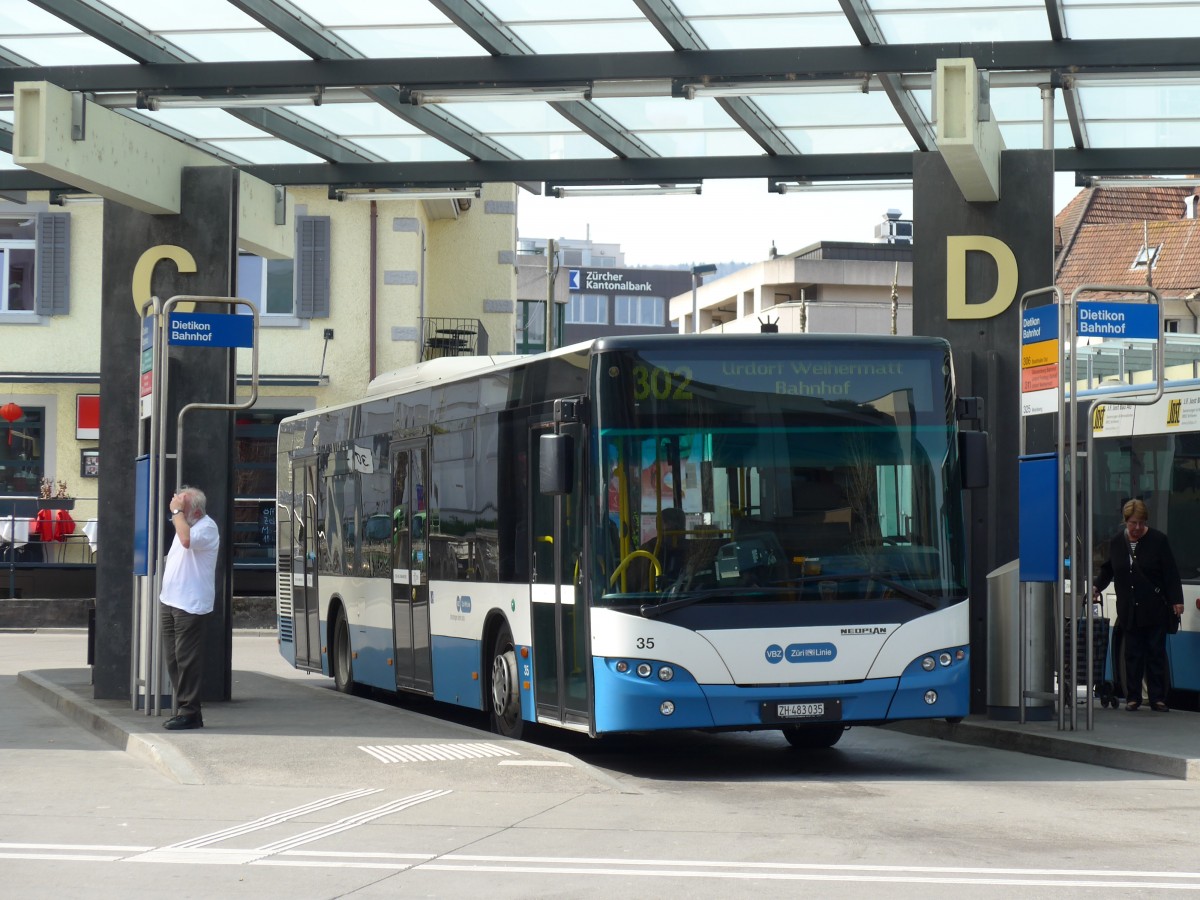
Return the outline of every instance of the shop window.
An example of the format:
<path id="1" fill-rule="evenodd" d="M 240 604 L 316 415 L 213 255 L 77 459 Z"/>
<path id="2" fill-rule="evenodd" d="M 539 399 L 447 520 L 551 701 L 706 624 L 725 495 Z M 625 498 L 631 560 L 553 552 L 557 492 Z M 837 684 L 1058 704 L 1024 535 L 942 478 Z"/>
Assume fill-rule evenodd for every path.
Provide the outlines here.
<path id="1" fill-rule="evenodd" d="M 46 416 L 44 408 L 21 406 L 22 415 L 12 420 L 0 417 L 0 496 L 37 496 L 42 479 L 46 476 L 44 456 L 44 441 Z"/>
<path id="2" fill-rule="evenodd" d="M 233 554 L 233 562 L 244 565 L 275 565 L 275 505 L 277 434 L 279 421 L 298 410 L 255 410 L 240 411 L 236 419 L 235 432 Z"/>

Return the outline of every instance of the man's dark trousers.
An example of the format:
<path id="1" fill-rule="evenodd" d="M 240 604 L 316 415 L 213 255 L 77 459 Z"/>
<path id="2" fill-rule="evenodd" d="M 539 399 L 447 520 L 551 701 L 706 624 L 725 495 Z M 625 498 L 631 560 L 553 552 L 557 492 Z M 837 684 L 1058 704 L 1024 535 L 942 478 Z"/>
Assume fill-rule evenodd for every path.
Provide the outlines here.
<path id="1" fill-rule="evenodd" d="M 174 690 L 174 706 L 176 714 L 186 716 L 200 715 L 201 707 L 200 699 L 202 683 L 202 652 L 205 615 L 192 614 L 160 602 L 160 610 L 162 639 L 168 672 Z"/>

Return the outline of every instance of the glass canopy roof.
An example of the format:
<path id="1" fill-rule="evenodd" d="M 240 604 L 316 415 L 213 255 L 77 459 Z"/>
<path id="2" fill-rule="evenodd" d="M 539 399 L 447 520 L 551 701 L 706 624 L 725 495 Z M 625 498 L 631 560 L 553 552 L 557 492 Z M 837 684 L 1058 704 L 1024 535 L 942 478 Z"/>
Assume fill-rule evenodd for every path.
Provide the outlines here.
<path id="1" fill-rule="evenodd" d="M 700 183 L 704 178 L 763 177 L 770 184 L 905 178 L 914 152 L 937 150 L 931 82 L 937 59 L 972 56 L 989 79 L 990 106 L 1007 148 L 1043 148 L 1049 123 L 1059 170 L 1097 176 L 1195 174 L 1200 116 L 1200 3 L 1179 0 L 701 0 L 187 0 L 3 0 L 0 20 L 0 189 L 55 187 L 12 163 L 12 85 L 45 79 L 207 150 L 274 183 L 385 185 L 516 181 L 527 185 Z M 1052 122 L 1047 123 L 1041 85 L 1053 86 Z"/>

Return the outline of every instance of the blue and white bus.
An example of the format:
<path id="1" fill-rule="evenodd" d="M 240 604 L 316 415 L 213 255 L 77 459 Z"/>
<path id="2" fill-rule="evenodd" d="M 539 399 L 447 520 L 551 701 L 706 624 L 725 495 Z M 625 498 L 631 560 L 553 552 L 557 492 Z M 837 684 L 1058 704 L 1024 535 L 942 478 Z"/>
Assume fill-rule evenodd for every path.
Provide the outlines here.
<path id="1" fill-rule="evenodd" d="M 950 348 L 933 338 L 758 334 L 607 337 L 538 356 L 433 360 L 375 379 L 362 401 L 292 416 L 279 426 L 278 619 L 282 654 L 296 667 L 330 675 L 343 692 L 360 686 L 412 692 L 489 713 L 495 731 L 516 738 L 532 722 L 597 734 L 668 729 L 778 729 L 796 746 L 831 746 L 849 725 L 967 714 L 969 681 L 967 544 L 962 509 L 963 473 L 986 471 L 984 434 L 958 430 Z"/>

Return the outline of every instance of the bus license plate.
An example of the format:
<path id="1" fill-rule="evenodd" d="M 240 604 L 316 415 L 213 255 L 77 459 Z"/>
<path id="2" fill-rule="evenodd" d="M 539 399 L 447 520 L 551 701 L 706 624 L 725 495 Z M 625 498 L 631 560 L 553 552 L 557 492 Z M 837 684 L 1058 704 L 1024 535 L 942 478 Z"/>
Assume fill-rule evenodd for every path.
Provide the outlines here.
<path id="1" fill-rule="evenodd" d="M 788 702 L 763 702 L 760 708 L 763 722 L 828 721 L 840 721 L 842 717 L 842 708 L 841 699 L 828 699 Z"/>
<path id="2" fill-rule="evenodd" d="M 808 703 L 777 704 L 777 715 L 781 718 L 817 718 L 825 716 L 825 702 L 806 702 Z"/>

